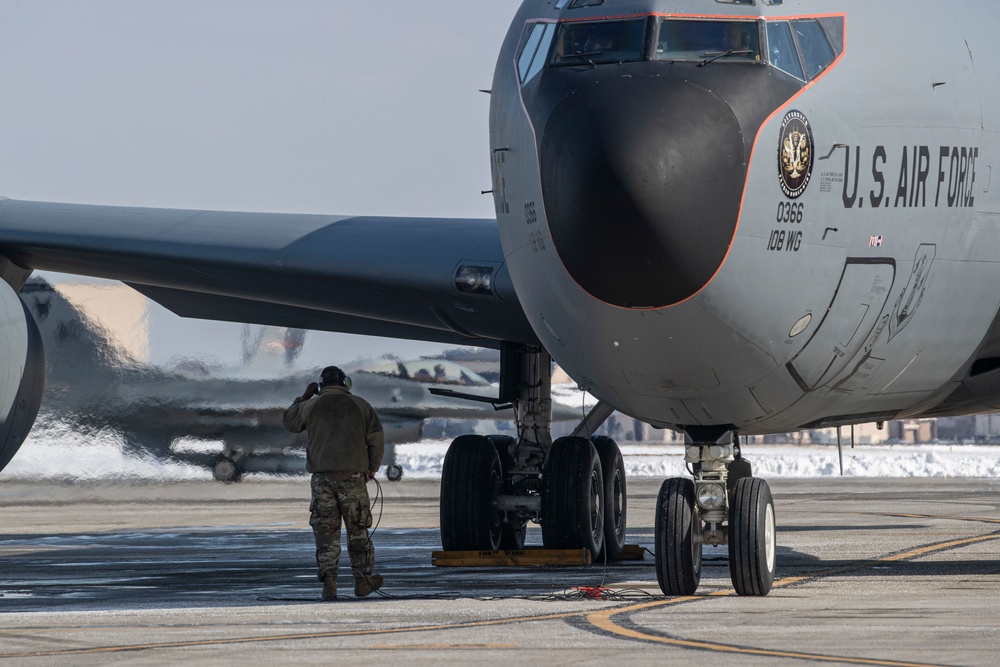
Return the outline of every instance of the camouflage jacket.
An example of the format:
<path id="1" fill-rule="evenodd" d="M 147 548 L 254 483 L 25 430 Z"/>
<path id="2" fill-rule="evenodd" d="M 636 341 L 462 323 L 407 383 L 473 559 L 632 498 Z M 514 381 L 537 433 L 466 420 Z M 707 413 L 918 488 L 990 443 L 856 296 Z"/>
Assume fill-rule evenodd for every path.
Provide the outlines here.
<path id="1" fill-rule="evenodd" d="M 371 405 L 361 398 L 353 395 L 343 386 L 323 387 L 317 396 L 307 400 L 300 397 L 284 412 L 283 421 L 285 428 L 294 433 L 306 431 L 308 436 L 307 453 L 307 470 L 312 473 L 323 472 L 376 472 L 380 466 L 384 450 L 383 429 L 379 418 Z"/>

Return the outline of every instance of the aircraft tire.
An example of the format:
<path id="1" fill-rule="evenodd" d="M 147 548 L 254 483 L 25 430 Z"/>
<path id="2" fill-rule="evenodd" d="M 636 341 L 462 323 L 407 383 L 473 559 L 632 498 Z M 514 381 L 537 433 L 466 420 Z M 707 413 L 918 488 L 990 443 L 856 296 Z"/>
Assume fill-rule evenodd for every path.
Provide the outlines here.
<path id="1" fill-rule="evenodd" d="M 592 559 L 596 561 L 603 547 L 604 537 L 604 513 L 603 506 L 604 484 L 600 461 L 593 443 L 586 438 L 564 437 L 554 441 L 546 463 L 541 508 L 543 544 L 548 549 L 564 549 L 587 548 L 591 553 Z"/>
<path id="2" fill-rule="evenodd" d="M 506 495 L 514 495 L 514 489 L 511 476 L 509 472 L 513 467 L 515 462 L 510 450 L 516 441 L 514 437 L 501 435 L 491 435 L 486 437 L 495 445 L 500 460 L 503 480 L 502 493 Z M 520 550 L 524 548 L 526 538 L 527 520 L 509 514 L 503 524 L 500 545 L 500 549 L 511 550 Z"/>
<path id="3" fill-rule="evenodd" d="M 397 464 L 391 464 L 386 467 L 385 475 L 388 481 L 396 482 L 402 479 L 404 472 L 402 467 Z"/>
<path id="4" fill-rule="evenodd" d="M 702 546 L 695 538 L 695 530 L 700 522 L 695 501 L 695 486 L 693 480 L 685 478 L 669 478 L 664 481 L 660 488 L 655 511 L 655 562 L 658 582 L 663 593 L 670 596 L 695 594 L 700 582 L 702 566 Z"/>
<path id="5" fill-rule="evenodd" d="M 442 547 L 446 550 L 495 550 L 499 548 L 502 529 L 502 516 L 496 511 L 495 500 L 500 493 L 502 485 L 502 472 L 496 448 L 492 442 L 484 436 L 474 435 L 463 435 L 454 440 L 448 450 L 443 465 L 440 501 L 440 519 Z"/>
<path id="6" fill-rule="evenodd" d="M 212 472 L 214 480 L 226 483 L 232 483 L 240 481 L 242 475 L 242 471 L 238 462 L 231 458 L 220 454 L 215 460 L 212 465 Z"/>
<path id="7" fill-rule="evenodd" d="M 604 481 L 604 547 L 598 561 L 614 561 L 619 559 L 625 545 L 627 517 L 627 495 L 625 470 L 622 456 L 618 445 L 612 438 L 604 436 L 594 436 L 592 441 L 600 459 Z"/>
<path id="8" fill-rule="evenodd" d="M 775 577 L 776 565 L 776 527 L 773 498 L 766 481 L 760 478 L 746 477 L 738 480 L 734 488 L 729 514 L 728 542 L 730 571 L 733 585 L 738 595 L 765 596 L 770 591 Z"/>

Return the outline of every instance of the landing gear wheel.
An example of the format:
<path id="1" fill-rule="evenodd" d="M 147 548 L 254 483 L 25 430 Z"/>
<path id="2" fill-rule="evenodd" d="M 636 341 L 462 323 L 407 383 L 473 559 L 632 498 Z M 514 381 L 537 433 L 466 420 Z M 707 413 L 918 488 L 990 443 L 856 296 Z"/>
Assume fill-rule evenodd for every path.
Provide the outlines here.
<path id="1" fill-rule="evenodd" d="M 739 479 L 734 487 L 729 515 L 728 545 L 730 570 L 733 586 L 739 595 L 765 596 L 770 591 L 775 577 L 776 528 L 773 498 L 768 486 L 764 479 L 750 477 Z"/>
<path id="2" fill-rule="evenodd" d="M 600 461 L 594 446 L 587 438 L 563 437 L 554 441 L 545 466 L 541 511 L 543 543 L 546 548 L 561 549 L 586 548 L 591 552 L 592 559 L 596 560 L 603 547 L 604 539 L 604 512 L 603 505 L 604 483 Z"/>
<path id="3" fill-rule="evenodd" d="M 625 546 L 627 515 L 627 499 L 625 470 L 622 456 L 619 447 L 613 439 L 603 436 L 597 436 L 591 439 L 600 459 L 604 481 L 604 549 L 598 560 L 614 561 L 619 559 Z"/>
<path id="4" fill-rule="evenodd" d="M 242 477 L 242 470 L 238 462 L 232 458 L 225 455 L 221 455 L 216 458 L 212 465 L 212 470 L 213 478 L 217 481 L 228 483 L 238 482 Z"/>
<path id="5" fill-rule="evenodd" d="M 401 480 L 403 476 L 403 468 L 397 464 L 392 464 L 387 466 L 385 471 L 386 477 L 389 481 L 395 482 Z"/>
<path id="6" fill-rule="evenodd" d="M 510 473 L 514 466 L 515 462 L 511 452 L 516 440 L 512 436 L 494 435 L 486 436 L 495 445 L 500 461 L 503 481 L 502 493 L 506 495 L 515 495 L 512 477 Z M 509 512 L 503 524 L 500 545 L 500 549 L 511 550 L 522 550 L 525 544 L 527 525 L 527 519 L 516 516 Z"/>
<path id="7" fill-rule="evenodd" d="M 496 508 L 496 497 L 501 494 L 502 472 L 496 448 L 492 442 L 484 436 L 472 435 L 463 435 L 453 441 L 446 455 L 443 466 L 440 502 L 440 520 L 442 545 L 445 550 L 495 550 L 499 548 L 503 524 L 502 517 Z"/>
<path id="8" fill-rule="evenodd" d="M 700 581 L 702 564 L 702 545 L 697 536 L 701 529 L 701 522 L 695 499 L 695 483 L 688 478 L 671 478 L 664 481 L 659 492 L 655 513 L 655 560 L 658 582 L 663 593 L 670 596 L 695 594 Z"/>

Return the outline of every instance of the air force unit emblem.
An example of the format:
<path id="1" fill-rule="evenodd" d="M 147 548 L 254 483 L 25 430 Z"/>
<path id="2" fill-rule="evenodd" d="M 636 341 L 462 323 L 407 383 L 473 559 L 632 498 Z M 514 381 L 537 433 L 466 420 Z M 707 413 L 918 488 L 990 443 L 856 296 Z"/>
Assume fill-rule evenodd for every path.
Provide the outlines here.
<path id="1" fill-rule="evenodd" d="M 805 115 L 798 111 L 788 111 L 782 123 L 778 151 L 779 181 L 783 191 L 788 198 L 795 199 L 802 195 L 808 185 L 812 169 L 814 146 L 810 125 Z"/>

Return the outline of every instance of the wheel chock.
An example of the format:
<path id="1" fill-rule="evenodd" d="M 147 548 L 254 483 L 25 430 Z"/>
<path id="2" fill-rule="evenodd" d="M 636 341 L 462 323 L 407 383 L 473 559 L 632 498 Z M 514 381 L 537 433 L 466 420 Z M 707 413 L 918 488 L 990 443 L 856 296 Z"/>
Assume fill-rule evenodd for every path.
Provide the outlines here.
<path id="1" fill-rule="evenodd" d="M 564 566 L 593 564 L 589 549 L 547 549 L 539 547 L 530 547 L 520 550 L 450 551 L 432 551 L 432 565 L 439 567 L 487 567 L 510 566 Z M 645 548 L 639 545 L 625 545 L 618 561 L 644 560 Z"/>
<path id="2" fill-rule="evenodd" d="M 556 549 L 529 548 L 521 550 L 452 551 L 432 551 L 432 565 L 440 567 L 486 567 L 509 566 L 580 565 L 591 564 L 591 555 L 589 550 L 584 548 L 574 549 Z"/>
<path id="3" fill-rule="evenodd" d="M 633 544 L 631 545 L 624 545 L 621 553 L 617 560 L 618 561 L 635 561 L 644 560 L 646 548 L 637 544 Z"/>

